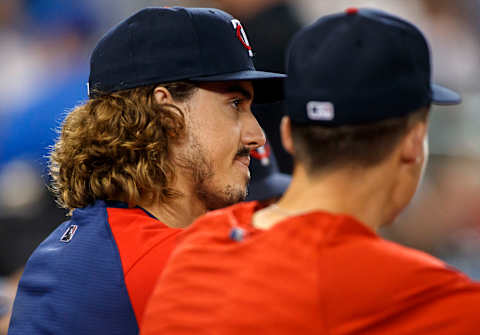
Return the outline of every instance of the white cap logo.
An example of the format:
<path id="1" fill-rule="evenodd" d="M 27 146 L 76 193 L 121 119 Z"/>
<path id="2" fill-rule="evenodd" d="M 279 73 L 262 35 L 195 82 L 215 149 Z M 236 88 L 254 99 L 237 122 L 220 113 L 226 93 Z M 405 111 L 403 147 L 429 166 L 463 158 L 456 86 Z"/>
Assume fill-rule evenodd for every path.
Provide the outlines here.
<path id="1" fill-rule="evenodd" d="M 244 29 L 239 20 L 235 19 L 232 19 L 231 22 L 233 26 L 234 30 L 235 28 L 237 38 L 241 41 L 242 45 L 248 50 L 249 57 L 253 57 L 253 52 Z"/>
<path id="2" fill-rule="evenodd" d="M 330 102 L 325 102 L 311 101 L 306 104 L 307 116 L 310 120 L 321 121 L 329 121 L 334 119 L 334 105 Z"/>

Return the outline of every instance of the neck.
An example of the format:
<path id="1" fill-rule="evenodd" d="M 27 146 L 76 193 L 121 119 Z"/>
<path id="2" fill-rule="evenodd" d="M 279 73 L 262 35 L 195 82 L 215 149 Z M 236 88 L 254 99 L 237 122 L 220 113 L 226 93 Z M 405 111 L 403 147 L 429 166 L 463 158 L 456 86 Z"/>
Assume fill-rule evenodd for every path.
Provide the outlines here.
<path id="1" fill-rule="evenodd" d="M 382 166 L 365 169 L 341 169 L 318 176 L 308 176 L 302 166 L 296 166 L 292 182 L 284 196 L 277 204 L 280 210 L 293 214 L 319 210 L 337 214 L 346 214 L 354 217 L 375 231 L 381 226 L 393 220 L 397 213 L 394 198 L 395 192 L 395 178 L 392 178 L 389 167 Z"/>
<path id="2" fill-rule="evenodd" d="M 174 189 L 181 192 L 180 196 L 170 199 L 166 202 L 156 201 L 152 203 L 138 204 L 143 208 L 147 210 L 163 223 L 168 226 L 174 228 L 186 228 L 197 218 L 207 212 L 207 209 L 202 201 L 198 199 L 193 189 L 191 183 L 181 177 L 179 177 L 175 182 Z"/>
<path id="3" fill-rule="evenodd" d="M 179 198 L 169 200 L 168 203 L 158 203 L 139 205 L 149 212 L 166 225 L 172 228 L 186 228 L 199 216 L 206 213 L 206 209 L 201 208 L 194 205 L 185 197 Z"/>

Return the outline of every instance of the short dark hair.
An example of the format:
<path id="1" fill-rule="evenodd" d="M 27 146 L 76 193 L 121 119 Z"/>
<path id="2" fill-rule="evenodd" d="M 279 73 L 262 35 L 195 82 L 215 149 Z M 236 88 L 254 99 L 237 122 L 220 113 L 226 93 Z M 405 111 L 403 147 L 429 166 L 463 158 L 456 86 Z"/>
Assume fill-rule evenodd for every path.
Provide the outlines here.
<path id="1" fill-rule="evenodd" d="M 390 155 L 399 141 L 414 124 L 427 119 L 429 108 L 422 108 L 403 117 L 388 119 L 365 125 L 350 125 L 335 127 L 330 127 L 314 125 L 303 125 L 292 123 L 291 128 L 295 151 L 295 160 L 304 164 L 309 174 L 313 174 L 336 168 L 349 166 L 354 167 L 370 167 L 380 163 Z"/>

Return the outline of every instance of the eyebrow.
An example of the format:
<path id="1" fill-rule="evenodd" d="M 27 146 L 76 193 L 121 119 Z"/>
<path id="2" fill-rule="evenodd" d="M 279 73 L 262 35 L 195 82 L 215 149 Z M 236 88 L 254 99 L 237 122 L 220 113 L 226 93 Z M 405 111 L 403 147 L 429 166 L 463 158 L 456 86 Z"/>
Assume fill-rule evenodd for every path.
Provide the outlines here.
<path id="1" fill-rule="evenodd" d="M 253 99 L 253 95 L 246 89 L 239 85 L 234 85 L 227 87 L 225 90 L 226 93 L 240 93 L 244 98 L 248 100 L 252 100 Z"/>

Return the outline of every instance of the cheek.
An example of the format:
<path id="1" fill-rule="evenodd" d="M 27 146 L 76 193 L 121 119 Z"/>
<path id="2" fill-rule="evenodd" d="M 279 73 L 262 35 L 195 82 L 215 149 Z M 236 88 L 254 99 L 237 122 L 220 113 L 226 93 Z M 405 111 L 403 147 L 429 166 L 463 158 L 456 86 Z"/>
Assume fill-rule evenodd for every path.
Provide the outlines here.
<path id="1" fill-rule="evenodd" d="M 217 109 L 213 109 L 202 115 L 196 115 L 191 121 L 193 127 L 199 136 L 212 139 L 218 138 L 224 141 L 235 136 L 239 132 L 240 126 L 238 120 L 228 113 L 228 110 L 222 110 L 218 108 Z"/>
<path id="2" fill-rule="evenodd" d="M 211 158 L 214 162 L 215 166 L 220 167 L 225 165 L 230 166 L 235 155 L 238 149 L 236 144 L 232 141 L 232 137 L 226 137 L 221 140 L 210 143 L 210 150 Z"/>
<path id="3" fill-rule="evenodd" d="M 235 123 L 229 122 L 222 122 L 223 120 L 218 119 L 214 122 L 203 125 L 205 126 L 196 130 L 197 136 L 203 145 L 213 156 L 230 155 L 238 150 L 240 139 L 240 128 Z"/>
<path id="4" fill-rule="evenodd" d="M 211 105 L 202 110 L 200 108 L 194 110 L 190 117 L 189 130 L 196 139 L 202 149 L 204 155 L 213 167 L 221 168 L 223 166 L 231 164 L 240 144 L 240 125 L 234 113 L 229 113 L 229 109 L 223 109 L 218 106 Z"/>
<path id="5" fill-rule="evenodd" d="M 223 173 L 222 170 L 229 168 L 237 151 L 237 145 L 233 140 L 231 134 L 224 135 L 217 131 L 209 132 L 204 131 L 200 132 L 197 132 L 197 141 L 203 157 L 208 163 L 211 168 L 216 170 L 215 173 Z"/>

